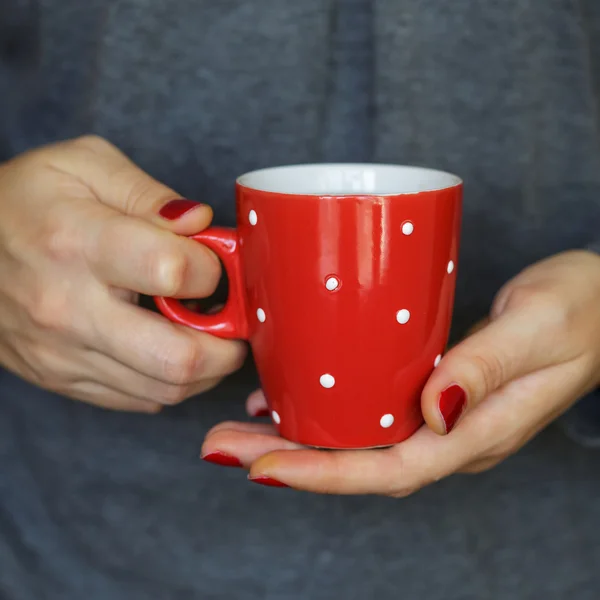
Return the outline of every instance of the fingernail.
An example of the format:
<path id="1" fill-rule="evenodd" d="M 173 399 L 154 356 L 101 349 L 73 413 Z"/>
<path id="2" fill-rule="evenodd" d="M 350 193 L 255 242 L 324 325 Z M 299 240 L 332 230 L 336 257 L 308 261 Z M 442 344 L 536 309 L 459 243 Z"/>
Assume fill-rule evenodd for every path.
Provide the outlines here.
<path id="1" fill-rule="evenodd" d="M 263 475 L 254 477 L 248 476 L 249 481 L 270 487 L 275 487 L 286 488 L 291 487 L 286 484 L 267 476 L 261 476 Z"/>
<path id="2" fill-rule="evenodd" d="M 442 391 L 439 400 L 439 409 L 445 426 L 446 434 L 452 431 L 460 417 L 466 405 L 466 394 L 463 388 L 457 384 L 453 384 Z"/>
<path id="3" fill-rule="evenodd" d="M 204 461 L 222 466 L 233 467 L 242 467 L 242 463 L 235 457 L 221 451 L 215 451 L 205 455 L 201 457 Z"/>
<path id="4" fill-rule="evenodd" d="M 184 199 L 177 199 L 169 202 L 162 207 L 159 212 L 160 216 L 167 220 L 175 220 L 180 218 L 187 213 L 201 205 L 200 203 L 190 200 Z"/>
<path id="5" fill-rule="evenodd" d="M 270 412 L 268 408 L 262 408 L 253 414 L 254 417 L 266 417 L 270 415 Z"/>

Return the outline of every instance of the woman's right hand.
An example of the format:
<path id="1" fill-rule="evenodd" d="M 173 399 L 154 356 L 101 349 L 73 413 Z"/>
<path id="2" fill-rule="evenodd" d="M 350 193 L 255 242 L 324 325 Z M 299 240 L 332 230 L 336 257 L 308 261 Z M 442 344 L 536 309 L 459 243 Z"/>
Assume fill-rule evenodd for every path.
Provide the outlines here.
<path id="1" fill-rule="evenodd" d="M 164 404 L 174 404 L 208 389 L 240 366 L 246 353 L 244 343 L 224 340 L 170 323 L 165 318 L 136 306 L 138 294 L 197 298 L 211 295 L 219 281 L 220 267 L 217 258 L 205 247 L 184 237 L 207 228 L 213 215 L 208 206 L 174 201 L 178 194 L 148 176 L 108 142 L 93 135 L 35 150 L 0 166 L 0 364 L 35 384 L 67 396 L 107 408 L 156 413 Z"/>

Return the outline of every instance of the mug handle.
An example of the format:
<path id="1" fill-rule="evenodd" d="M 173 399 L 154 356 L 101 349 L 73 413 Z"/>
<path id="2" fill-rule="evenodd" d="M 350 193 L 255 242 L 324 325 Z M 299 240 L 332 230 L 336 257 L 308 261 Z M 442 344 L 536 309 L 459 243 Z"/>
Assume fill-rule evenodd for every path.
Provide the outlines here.
<path id="1" fill-rule="evenodd" d="M 249 335 L 241 260 L 239 249 L 240 244 L 238 234 L 235 229 L 216 227 L 212 227 L 188 238 L 203 244 L 216 253 L 224 265 L 229 281 L 229 290 L 227 302 L 221 311 L 215 314 L 200 314 L 188 309 L 178 300 L 173 298 L 155 297 L 155 303 L 162 314 L 172 321 L 222 338 L 247 340 Z"/>

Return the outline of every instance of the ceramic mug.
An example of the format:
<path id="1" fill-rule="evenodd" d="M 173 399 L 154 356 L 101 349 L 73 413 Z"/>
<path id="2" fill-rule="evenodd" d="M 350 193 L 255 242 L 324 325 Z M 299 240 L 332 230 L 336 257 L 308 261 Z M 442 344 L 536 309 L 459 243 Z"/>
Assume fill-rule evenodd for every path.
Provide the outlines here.
<path id="1" fill-rule="evenodd" d="M 221 259 L 229 277 L 229 299 L 220 314 L 196 314 L 174 299 L 156 298 L 158 309 L 171 320 L 217 336 L 249 340 L 274 425 L 284 438 L 309 446 L 328 448 L 368 448 L 397 444 L 413 434 L 423 422 L 419 397 L 428 378 L 439 362 L 447 342 L 453 307 L 463 188 L 461 178 L 445 172 L 415 167 L 373 164 L 311 164 L 269 168 L 248 173 L 236 179 L 237 229 L 211 228 L 191 238 L 211 248 Z"/>

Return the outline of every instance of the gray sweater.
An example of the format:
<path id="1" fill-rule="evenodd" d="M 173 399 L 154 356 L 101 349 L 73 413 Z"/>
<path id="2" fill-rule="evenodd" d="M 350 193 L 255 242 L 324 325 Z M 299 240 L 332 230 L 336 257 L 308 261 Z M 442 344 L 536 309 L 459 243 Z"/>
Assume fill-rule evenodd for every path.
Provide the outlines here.
<path id="1" fill-rule="evenodd" d="M 466 181 L 461 255 L 453 336 L 458 336 L 485 314 L 498 287 L 529 263 L 562 250 L 593 245 L 600 235 L 600 5 L 594 0 L 509 0 L 474 3 L 470 0 L 110 0 L 4 0 L 0 6 L 0 161 L 41 143 L 95 131 L 115 143 L 147 171 L 188 197 L 212 203 L 218 223 L 234 223 L 233 180 L 241 172 L 274 164 L 323 161 L 377 161 L 426 165 L 456 172 Z M 402 587 L 410 598 L 530 598 L 527 583 L 518 577 L 504 580 L 493 570 L 496 563 L 469 564 L 474 555 L 453 523 L 460 517 L 468 524 L 460 484 L 446 483 L 448 515 L 429 492 L 430 504 L 413 503 L 407 516 L 382 500 L 303 498 L 250 488 L 237 473 L 199 464 L 195 457 L 205 431 L 219 419 L 242 416 L 242 398 L 255 382 L 251 367 L 213 393 L 153 418 L 109 413 L 51 396 L 0 371 L 0 599 L 266 598 L 397 598 Z M 593 445 L 600 403 L 589 397 L 565 421 L 568 430 Z M 554 597 L 542 564 L 531 592 Z M 470 567 L 489 574 L 493 582 L 465 583 Z M 439 558 L 434 577 L 414 573 L 435 554 Z M 500 566 L 518 571 L 523 563 L 508 561 Z M 556 446 L 542 441 L 539 458 Z M 559 463 L 568 452 L 557 438 Z M 348 528 L 354 533 L 350 542 L 341 542 Z M 404 540 L 389 536 L 403 528 Z"/>

